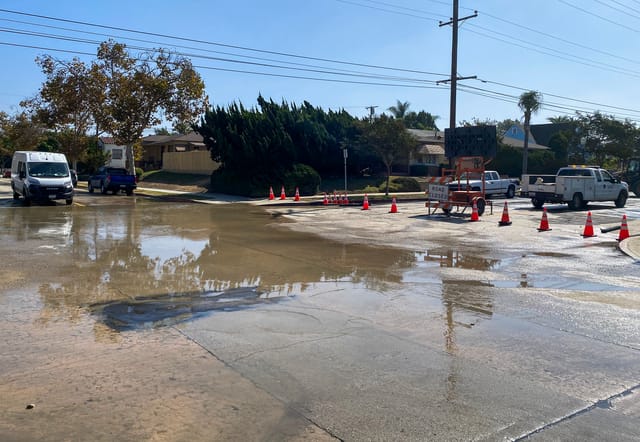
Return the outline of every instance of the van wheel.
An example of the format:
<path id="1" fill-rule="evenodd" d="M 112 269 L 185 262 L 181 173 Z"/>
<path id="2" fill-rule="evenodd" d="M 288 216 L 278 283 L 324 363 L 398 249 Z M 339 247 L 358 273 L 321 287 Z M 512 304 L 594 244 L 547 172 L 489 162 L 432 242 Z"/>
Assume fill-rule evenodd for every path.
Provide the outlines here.
<path id="1" fill-rule="evenodd" d="M 13 198 L 14 200 L 18 200 L 19 198 L 19 194 L 14 191 L 13 192 Z"/>
<path id="2" fill-rule="evenodd" d="M 531 201 L 533 206 L 537 209 L 541 209 L 542 208 L 544 204 L 544 200 L 540 200 L 536 198 L 532 198 Z"/>
<path id="3" fill-rule="evenodd" d="M 31 200 L 30 196 L 29 196 L 27 191 L 25 191 L 24 198 L 24 205 L 26 206 L 30 206 L 31 204 Z"/>
<path id="4" fill-rule="evenodd" d="M 627 199 L 628 196 L 626 192 L 622 190 L 615 201 L 615 206 L 618 208 L 622 208 L 625 206 Z"/>
<path id="5" fill-rule="evenodd" d="M 514 197 L 515 195 L 515 186 L 509 186 L 507 191 L 505 195 L 506 197 L 506 198 L 510 199 Z"/>
<path id="6" fill-rule="evenodd" d="M 578 210 L 582 208 L 583 208 L 584 204 L 583 198 L 581 193 L 575 193 L 571 201 L 569 201 L 568 205 L 571 210 Z"/>
<path id="7" fill-rule="evenodd" d="M 71 198 L 66 200 L 66 205 L 71 205 L 73 203 L 73 199 Z"/>

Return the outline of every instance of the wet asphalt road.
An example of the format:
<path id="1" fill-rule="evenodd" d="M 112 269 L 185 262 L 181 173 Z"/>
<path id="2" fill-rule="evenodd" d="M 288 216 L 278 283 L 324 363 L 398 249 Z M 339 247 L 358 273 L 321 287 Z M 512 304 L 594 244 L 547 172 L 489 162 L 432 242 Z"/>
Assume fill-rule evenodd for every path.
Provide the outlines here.
<path id="1" fill-rule="evenodd" d="M 8 286 L 0 290 L 0 314 L 7 319 L 1 327 L 0 395 L 8 399 L 0 404 L 0 434 L 6 440 L 38 440 L 42 425 L 49 425 L 52 440 L 75 439 L 86 433 L 93 439 L 187 440 L 217 440 L 524 440 L 637 440 L 640 429 L 640 275 L 637 262 L 618 251 L 615 232 L 582 239 L 586 212 L 571 212 L 560 206 L 548 208 L 551 231 L 537 232 L 541 212 L 532 210 L 527 200 L 508 200 L 512 226 L 498 227 L 504 200 L 495 200 L 494 213 L 473 224 L 461 217 L 426 216 L 423 202 L 398 203 L 398 214 L 389 214 L 388 203 L 374 203 L 368 212 L 357 207 L 214 205 L 156 201 L 141 197 L 90 195 L 80 192 L 73 207 L 22 207 L 5 197 L 0 204 L 5 265 L 0 274 Z M 618 224 L 623 213 L 629 218 L 631 234 L 640 230 L 640 200 L 631 198 L 624 210 L 605 204 L 591 206 L 595 229 Z M 84 354 L 101 362 L 99 370 L 77 354 Z M 24 404 L 36 401 L 35 413 L 25 415 Z M 226 381 L 213 385 L 208 373 Z M 107 420 L 104 406 L 116 416 Z"/>

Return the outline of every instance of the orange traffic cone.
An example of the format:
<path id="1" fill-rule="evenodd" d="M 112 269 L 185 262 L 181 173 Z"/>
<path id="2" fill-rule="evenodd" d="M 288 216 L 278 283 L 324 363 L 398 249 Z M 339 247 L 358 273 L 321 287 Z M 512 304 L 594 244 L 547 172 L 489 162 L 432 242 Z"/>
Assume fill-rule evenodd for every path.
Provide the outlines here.
<path id="1" fill-rule="evenodd" d="M 391 208 L 389 213 L 397 213 L 398 209 L 397 211 L 396 198 L 394 197 L 393 196 Z"/>
<path id="2" fill-rule="evenodd" d="M 364 197 L 363 203 L 362 210 L 369 210 L 369 203 L 367 194 L 365 194 Z"/>
<path id="3" fill-rule="evenodd" d="M 501 221 L 499 222 L 499 226 L 507 226 L 512 224 L 509 217 L 508 210 L 508 206 L 506 201 L 505 200 Z"/>
<path id="4" fill-rule="evenodd" d="M 475 199 L 473 202 L 471 218 L 470 219 L 471 222 L 479 221 L 479 216 L 478 212 L 477 203 Z"/>
<path id="5" fill-rule="evenodd" d="M 339 204 L 338 198 L 335 191 L 333 193 L 332 199 L 332 203 L 337 204 Z"/>
<path id="6" fill-rule="evenodd" d="M 294 201 L 300 201 L 300 196 L 298 187 L 296 187 L 295 195 L 294 197 Z"/>
<path id="7" fill-rule="evenodd" d="M 286 198 L 285 189 L 283 185 L 281 189 L 280 200 L 286 200 Z"/>
<path id="8" fill-rule="evenodd" d="M 627 219 L 625 214 L 622 219 L 621 226 L 619 234 L 618 241 L 622 241 L 626 239 L 630 236 L 627 224 Z"/>
<path id="9" fill-rule="evenodd" d="M 546 208 L 543 208 L 543 213 L 542 217 L 538 231 L 547 231 L 552 230 L 549 226 L 547 215 L 547 211 Z"/>
<path id="10" fill-rule="evenodd" d="M 327 193 L 325 192 L 324 194 L 323 205 L 328 205 L 329 203 Z"/>
<path id="11" fill-rule="evenodd" d="M 337 198 L 337 204 L 339 205 L 343 205 L 344 203 L 343 197 L 341 193 L 338 193 Z"/>
<path id="12" fill-rule="evenodd" d="M 274 200 L 275 198 L 275 197 L 272 187 L 270 187 L 269 196 L 269 200 Z"/>
<path id="13" fill-rule="evenodd" d="M 589 210 L 587 217 L 586 223 L 583 232 L 582 236 L 585 237 L 593 237 L 595 236 L 592 221 L 591 213 Z"/>
<path id="14" fill-rule="evenodd" d="M 349 203 L 348 196 L 346 192 L 345 191 L 343 199 L 343 203 L 344 205 L 348 205 Z"/>

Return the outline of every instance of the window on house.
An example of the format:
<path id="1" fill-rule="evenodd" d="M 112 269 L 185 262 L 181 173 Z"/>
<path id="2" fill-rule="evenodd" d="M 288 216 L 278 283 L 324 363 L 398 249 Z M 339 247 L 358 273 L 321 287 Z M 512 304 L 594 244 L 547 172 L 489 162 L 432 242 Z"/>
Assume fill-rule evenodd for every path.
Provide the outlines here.
<path id="1" fill-rule="evenodd" d="M 121 160 L 123 157 L 123 150 L 121 149 L 112 149 L 111 154 L 112 159 L 117 160 Z"/>

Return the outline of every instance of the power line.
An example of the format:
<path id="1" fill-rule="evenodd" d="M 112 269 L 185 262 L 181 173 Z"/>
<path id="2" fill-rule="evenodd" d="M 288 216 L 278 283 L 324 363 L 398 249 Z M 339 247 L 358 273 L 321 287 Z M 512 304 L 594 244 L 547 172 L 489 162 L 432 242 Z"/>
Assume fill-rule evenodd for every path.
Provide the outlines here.
<path id="1" fill-rule="evenodd" d="M 446 74 L 431 72 L 397 68 L 385 66 L 335 60 L 324 58 L 307 56 L 275 51 L 258 49 L 236 45 L 227 44 L 164 34 L 130 29 L 126 28 L 86 22 L 36 14 L 14 11 L 0 8 L 0 12 L 33 17 L 54 21 L 58 21 L 92 27 L 108 29 L 156 37 L 172 39 L 194 43 L 224 47 L 274 55 L 311 60 L 327 62 L 354 66 L 414 73 L 430 75 L 446 76 Z"/>
<path id="2" fill-rule="evenodd" d="M 416 18 L 437 22 L 439 21 L 434 18 L 424 17 L 424 16 L 408 13 L 393 10 L 372 6 L 362 4 L 354 1 L 346 0 L 334 0 L 341 3 L 348 4 L 379 11 Z M 417 11 L 423 14 L 423 11 L 416 10 L 411 8 L 407 8 L 394 6 L 387 3 L 380 2 L 368 0 L 372 3 L 382 4 L 394 7 L 401 9 Z M 426 13 L 424 13 L 430 15 L 432 14 Z M 368 1 L 364 0 L 362 1 Z"/>
<path id="3" fill-rule="evenodd" d="M 536 48 L 534 48 L 511 42 L 509 42 L 499 38 L 469 29 L 465 29 L 465 32 L 473 33 L 479 35 L 515 46 L 545 55 L 547 55 L 567 61 L 578 64 L 591 67 L 598 69 L 617 73 L 638 78 L 640 77 L 640 71 L 634 71 L 622 68 L 609 67 L 605 65 L 600 65 L 589 62 L 579 61 L 579 56 L 574 60 L 569 58 L 554 54 L 549 53 Z"/>
<path id="4" fill-rule="evenodd" d="M 595 17 L 601 20 L 636 33 L 640 33 L 640 30 L 631 27 L 615 21 L 578 6 L 571 3 L 565 0 L 557 0 L 561 3 L 580 11 L 584 13 Z"/>
<path id="5" fill-rule="evenodd" d="M 306 72 L 319 73 L 343 76 L 351 76 L 365 78 L 402 81 L 435 84 L 435 81 L 421 79 L 366 73 L 354 71 L 346 72 L 338 70 L 315 69 L 298 67 L 285 66 L 274 64 L 263 63 L 202 55 L 182 52 L 174 52 L 178 55 L 189 58 L 197 58 L 221 62 L 242 64 L 263 67 L 290 70 L 296 70 Z M 50 38 L 53 39 L 80 43 L 91 44 L 98 46 L 101 42 L 78 38 L 37 33 L 25 31 L 10 30 L 15 34 Z M 144 51 L 153 51 L 153 49 L 139 46 L 131 46 L 129 48 Z M 0 28 L 0 32 L 6 32 L 6 28 Z"/>
<path id="6" fill-rule="evenodd" d="M 600 0 L 594 0 L 595 2 L 603 5 L 604 6 L 614 10 L 618 12 L 620 12 L 628 16 L 638 19 L 640 19 L 640 16 L 633 14 L 629 13 L 627 10 L 616 7 L 606 3 Z M 624 5 L 627 9 L 630 9 Z"/>
<path id="7" fill-rule="evenodd" d="M 617 4 L 630 10 L 636 12 L 640 14 L 640 10 L 638 9 L 633 8 L 628 5 L 616 0 L 611 0 L 613 4 L 614 3 Z M 640 3 L 640 2 L 636 2 L 636 3 Z"/>
<path id="8" fill-rule="evenodd" d="M 265 59 L 291 65 L 299 65 L 307 67 L 317 67 L 328 70 L 298 70 L 337 76 L 338 72 L 350 74 L 354 77 L 361 76 L 374 79 L 385 80 L 384 82 L 345 80 L 297 75 L 290 75 L 207 66 L 195 66 L 204 69 L 240 73 L 244 74 L 327 82 L 369 85 L 391 87 L 445 90 L 440 87 L 427 86 L 424 84 L 433 84 L 433 81 L 419 78 L 409 78 L 397 76 L 388 76 L 363 72 L 342 70 L 280 60 Z M 365 64 L 303 56 L 299 56 L 272 51 L 266 51 L 232 45 L 222 45 L 224 46 L 274 54 L 284 54 L 291 57 L 318 60 L 332 63 L 361 66 L 373 69 L 380 69 L 393 70 L 399 72 L 409 72 L 427 75 L 444 75 L 415 70 Z M 1 41 L 0 44 L 19 47 L 67 53 L 77 55 L 95 56 L 94 53 L 38 46 L 15 44 Z M 293 69 L 289 66 L 272 65 L 265 63 L 252 63 L 240 60 L 231 60 L 218 57 L 208 57 L 194 53 L 194 57 L 208 59 L 215 61 L 240 63 L 278 69 Z M 623 111 L 638 112 L 633 110 L 624 108 L 569 98 L 543 92 L 543 94 L 566 100 L 599 106 Z M 32 33 L 42 38 L 58 38 L 62 40 L 92 44 L 97 43 L 86 39 L 40 33 Z M 172 38 L 183 41 L 201 41 L 182 37 L 174 37 L 158 34 L 106 26 L 105 28 L 122 30 L 127 32 Z M 495 91 L 478 89 L 465 92 L 495 99 Z M 504 95 L 502 101 L 517 102 L 517 97 Z M 48 18 L 44 16 L 37 16 L 36 17 L 75 23 L 85 24 L 85 22 L 78 22 L 62 19 Z M 220 53 L 219 52 L 206 49 L 187 46 L 186 48 L 206 52 Z M 255 59 L 262 58 L 245 55 L 222 53 L 226 55 Z M 61 28 L 73 32 L 82 32 L 86 34 L 104 35 L 81 30 Z M 123 37 L 127 39 L 151 43 L 158 43 L 153 41 L 136 39 L 132 37 Z M 491 82 L 504 87 L 516 87 L 496 82 Z M 47 25 L 28 23 L 37 26 L 57 28 Z M 203 42 L 207 44 L 218 45 L 218 43 Z M 91 26 L 100 27 L 102 25 L 86 24 Z M 581 110 L 564 106 L 565 109 Z M 406 84 L 406 82 L 415 82 L 419 84 Z M 26 31 L 20 30 L 16 32 L 29 33 Z M 24 15 L 35 16 L 31 14 Z"/>
<path id="9" fill-rule="evenodd" d="M 59 30 L 77 33 L 81 32 L 85 34 L 93 35 L 117 39 L 121 41 L 133 41 L 158 45 L 162 45 L 163 43 L 156 41 L 103 33 L 92 32 L 85 30 L 80 31 L 76 29 L 49 25 L 38 23 L 0 18 L 0 21 L 4 21 L 8 22 Z M 322 68 L 323 66 L 275 59 L 248 55 L 202 48 L 193 46 L 177 45 L 173 44 L 172 47 L 200 51 L 207 53 L 212 53 L 232 56 L 256 60 L 276 62 L 288 64 L 294 66 L 298 66 Z M 334 70 L 350 73 L 356 73 L 359 71 L 341 70 L 333 67 Z M 443 76 L 447 74 L 437 74 L 437 76 Z"/>

